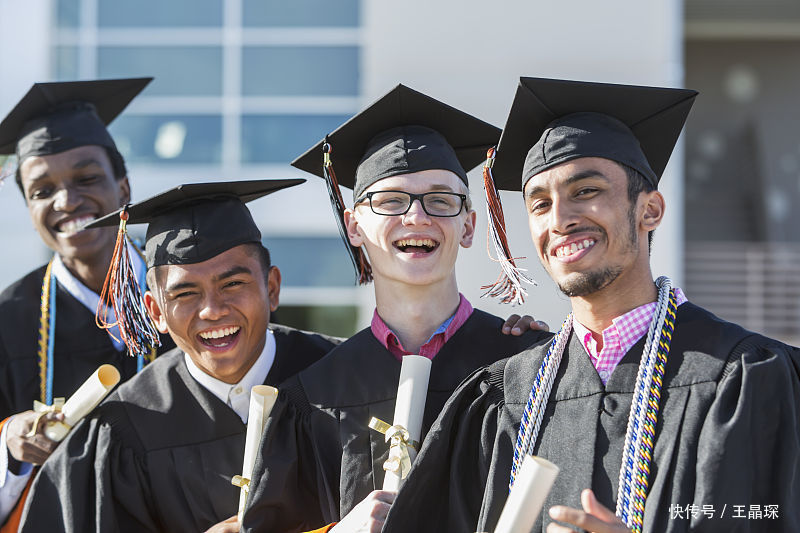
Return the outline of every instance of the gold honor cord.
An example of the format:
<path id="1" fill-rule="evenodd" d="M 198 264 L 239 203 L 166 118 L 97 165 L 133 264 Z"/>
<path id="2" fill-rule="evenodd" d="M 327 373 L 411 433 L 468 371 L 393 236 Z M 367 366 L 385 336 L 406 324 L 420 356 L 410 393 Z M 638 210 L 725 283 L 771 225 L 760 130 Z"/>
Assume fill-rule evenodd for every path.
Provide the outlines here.
<path id="1" fill-rule="evenodd" d="M 409 447 L 419 451 L 420 445 L 418 441 L 412 440 L 407 429 L 400 425 L 390 425 L 384 421 L 374 417 L 369 421 L 369 427 L 385 435 L 386 441 L 390 441 L 390 448 L 388 458 L 383 467 L 385 471 L 393 472 L 402 479 L 406 478 L 411 468 L 411 461 L 408 450 Z"/>

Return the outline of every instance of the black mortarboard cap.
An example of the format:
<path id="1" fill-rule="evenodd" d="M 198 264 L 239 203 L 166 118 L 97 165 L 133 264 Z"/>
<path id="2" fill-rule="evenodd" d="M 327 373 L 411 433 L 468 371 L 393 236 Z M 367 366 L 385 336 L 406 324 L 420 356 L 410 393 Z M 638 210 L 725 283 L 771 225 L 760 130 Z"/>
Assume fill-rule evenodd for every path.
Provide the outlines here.
<path id="1" fill-rule="evenodd" d="M 304 183 L 306 179 L 280 179 L 273 180 L 232 181 L 186 184 L 175 187 L 143 201 L 128 206 L 94 221 L 86 227 L 114 226 L 120 224 L 120 214 L 124 209 L 127 214 L 127 224 L 149 223 L 146 235 L 145 256 L 148 269 L 155 266 L 174 264 L 191 264 L 206 261 L 240 244 L 261 242 L 261 234 L 245 203 L 282 189 Z"/>
<path id="2" fill-rule="evenodd" d="M 602 157 L 622 163 L 640 172 L 653 186 L 657 186 L 697 94 L 694 90 L 522 77 L 499 144 L 493 168 L 495 183 L 500 190 L 520 190 L 520 175 L 523 186 L 533 175 L 564 162 L 581 157 Z"/>
<path id="3" fill-rule="evenodd" d="M 353 189 L 356 197 L 378 180 L 395 175 L 434 169 L 451 170 L 467 183 L 466 173 L 485 159 L 487 149 L 497 144 L 501 132 L 498 128 L 471 115 L 403 85 L 399 84 L 368 107 L 357 114 L 292 162 L 295 167 L 323 178 L 323 146 L 327 141 L 331 148 L 331 157 L 340 185 Z"/>
<path id="4" fill-rule="evenodd" d="M 473 116 L 417 91 L 400 84 L 346 122 L 292 162 L 293 166 L 325 179 L 341 236 L 356 270 L 360 284 L 371 280 L 371 268 L 363 250 L 352 246 L 347 237 L 343 219 L 344 205 L 339 185 L 352 188 L 355 200 L 371 185 L 384 178 L 421 171 L 439 169 L 452 171 L 468 186 L 467 172 L 484 160 L 487 149 L 494 146 L 499 138 L 500 129 Z"/>
<path id="5" fill-rule="evenodd" d="M 143 89 L 153 78 L 138 78 L 61 82 L 35 83 L 0 124 L 0 154 L 17 154 L 19 164 L 28 157 L 54 154 L 84 145 L 97 145 L 109 149 L 112 155 L 122 161 L 115 144 L 106 128 Z"/>

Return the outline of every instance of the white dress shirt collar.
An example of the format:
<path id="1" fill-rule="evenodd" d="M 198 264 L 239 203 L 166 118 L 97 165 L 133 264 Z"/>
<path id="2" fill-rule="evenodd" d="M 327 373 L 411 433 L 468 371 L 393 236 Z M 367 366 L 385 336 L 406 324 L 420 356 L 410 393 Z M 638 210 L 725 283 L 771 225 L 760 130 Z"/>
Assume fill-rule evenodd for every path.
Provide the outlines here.
<path id="1" fill-rule="evenodd" d="M 263 384 L 273 364 L 276 353 L 276 344 L 273 332 L 267 328 L 265 345 L 259 357 L 241 380 L 235 384 L 228 384 L 209 375 L 199 368 L 191 359 L 188 354 L 184 354 L 184 359 L 190 374 L 196 381 L 224 403 L 233 409 L 243 422 L 247 423 L 249 411 L 250 391 L 253 386 Z"/>

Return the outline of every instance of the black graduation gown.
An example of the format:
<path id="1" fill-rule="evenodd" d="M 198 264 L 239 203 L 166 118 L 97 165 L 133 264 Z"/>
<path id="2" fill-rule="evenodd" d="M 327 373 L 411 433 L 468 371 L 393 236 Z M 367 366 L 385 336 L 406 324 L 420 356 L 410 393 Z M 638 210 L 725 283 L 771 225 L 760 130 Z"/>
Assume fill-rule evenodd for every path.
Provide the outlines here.
<path id="1" fill-rule="evenodd" d="M 401 364 L 374 336 L 368 327 L 338 347 L 322 360 L 293 378 L 281 388 L 281 393 L 268 423 L 256 463 L 243 526 L 243 531 L 287 532 L 313 529 L 339 520 L 372 491 L 382 487 L 384 472 L 382 466 L 388 455 L 388 446 L 383 435 L 367 427 L 372 416 L 392 423 Z M 552 334 L 532 330 L 519 337 L 501 334 L 502 319 L 475 309 L 468 319 L 433 358 L 423 425 L 424 435 L 457 385 L 475 369 L 517 352 Z"/>
<path id="2" fill-rule="evenodd" d="M 239 489 L 231 484 L 232 475 L 240 474 L 243 460 L 246 426 L 235 412 L 191 377 L 185 364 L 183 351 L 176 349 L 159 358 L 138 375 L 121 386 L 88 418 L 79 423 L 43 466 L 35 480 L 24 512 L 21 532 L 188 532 L 197 533 L 237 513 Z M 276 342 L 276 358 L 264 383 L 275 385 L 320 358 L 334 346 L 334 339 L 273 325 Z"/>
<path id="3" fill-rule="evenodd" d="M 669 532 L 800 531 L 800 350 L 723 321 L 689 302 L 679 307 L 664 380 L 644 520 L 644 532 Z M 520 422 L 534 378 L 548 347 L 544 344 L 476 373 L 454 393 L 434 427 L 388 517 L 383 532 L 456 532 L 493 531 L 506 499 L 514 447 Z M 624 357 L 604 387 L 581 344 L 573 335 L 568 344 L 550 397 L 534 453 L 557 464 L 561 470 L 534 531 L 544 531 L 550 520 L 546 510 L 552 505 L 563 504 L 580 509 L 580 490 L 592 487 L 601 503 L 614 511 L 625 435 L 636 375 L 645 340 L 641 340 Z M 754 521 L 733 517 L 735 505 L 779 505 L 779 518 Z M 717 511 L 712 520 L 703 514 L 687 520 L 671 516 L 671 506 L 708 505 Z"/>
<path id="4" fill-rule="evenodd" d="M 0 421 L 13 414 L 31 409 L 33 400 L 40 398 L 40 378 L 38 362 L 41 290 L 45 270 L 44 266 L 28 274 L 4 290 L 0 296 Z M 117 351 L 107 332 L 96 327 L 94 314 L 57 283 L 56 306 L 56 326 L 55 331 L 53 396 L 68 398 L 100 365 L 108 363 L 117 366 L 124 381 L 136 374 L 137 358 L 128 355 L 127 350 Z M 162 335 L 160 354 L 176 347 L 168 335 Z"/>

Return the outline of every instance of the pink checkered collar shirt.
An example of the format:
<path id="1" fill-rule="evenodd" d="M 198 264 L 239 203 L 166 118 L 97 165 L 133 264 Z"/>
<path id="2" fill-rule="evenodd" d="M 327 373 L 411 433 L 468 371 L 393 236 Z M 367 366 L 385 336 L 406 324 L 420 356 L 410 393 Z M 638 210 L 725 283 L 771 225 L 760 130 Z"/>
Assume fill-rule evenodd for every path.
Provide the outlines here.
<path id="1" fill-rule="evenodd" d="M 427 358 L 432 359 L 457 330 L 462 326 L 473 312 L 473 308 L 467 299 L 459 293 L 460 300 L 456 312 L 439 326 L 426 343 L 422 345 L 418 354 Z M 395 334 L 381 318 L 375 310 L 371 324 L 371 331 L 381 344 L 399 360 L 405 355 L 412 355 L 412 353 L 405 350 Z"/>
<path id="2" fill-rule="evenodd" d="M 576 320 L 573 323 L 574 332 L 578 336 L 597 371 L 604 386 L 618 364 L 631 347 L 639 341 L 646 333 L 656 307 L 656 302 L 650 302 L 634 309 L 612 320 L 612 325 L 602 331 L 603 346 L 599 354 L 597 350 L 597 343 L 592 336 L 591 331 Z M 675 288 L 677 304 L 678 306 L 688 300 L 680 288 Z"/>

